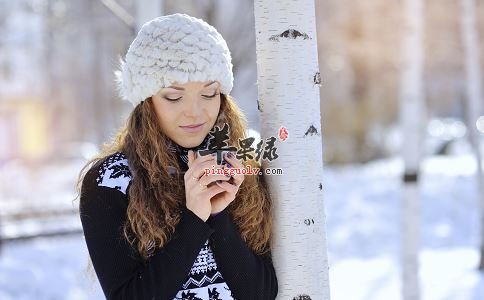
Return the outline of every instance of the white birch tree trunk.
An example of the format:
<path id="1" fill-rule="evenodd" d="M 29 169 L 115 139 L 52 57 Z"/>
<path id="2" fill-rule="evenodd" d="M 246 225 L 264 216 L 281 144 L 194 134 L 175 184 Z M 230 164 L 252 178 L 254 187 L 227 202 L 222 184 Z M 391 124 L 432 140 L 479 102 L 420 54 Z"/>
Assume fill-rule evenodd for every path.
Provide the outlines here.
<path id="1" fill-rule="evenodd" d="M 88 88 L 81 89 L 78 100 L 82 99 L 83 103 L 79 108 L 82 113 L 79 122 L 84 133 L 82 137 L 84 141 L 92 141 L 99 146 L 102 142 L 97 131 L 100 127 L 99 120 L 96 114 L 96 83 L 95 77 L 98 75 L 95 67 L 96 65 L 97 47 L 95 38 L 96 24 L 91 21 L 80 27 L 81 30 L 77 37 L 81 40 L 76 51 L 82 59 L 81 63 L 76 62 L 81 68 L 75 72 L 76 82 L 85 84 Z M 94 0 L 82 1 L 78 3 L 79 7 L 78 12 L 83 20 L 92 19 Z M 74 52 L 74 48 L 69 46 L 70 50 Z M 77 60 L 77 56 L 71 58 Z M 85 120 L 91 120 L 86 123 Z"/>
<path id="2" fill-rule="evenodd" d="M 163 13 L 163 0 L 136 0 L 136 22 L 137 30 L 141 29 L 141 26 L 146 22 L 154 18 L 161 16 Z"/>
<path id="3" fill-rule="evenodd" d="M 481 242 L 481 257 L 479 267 L 480 270 L 484 270 L 484 242 L 483 238 L 484 232 L 484 191 L 482 165 L 480 146 L 480 134 L 475 124 L 482 113 L 481 101 L 483 100 L 482 93 L 480 62 L 478 40 L 478 34 L 476 20 L 476 5 L 474 0 L 460 0 L 461 10 L 461 33 L 464 49 L 467 97 L 467 122 L 470 141 L 475 153 L 477 164 L 477 172 L 478 198 L 480 202 L 481 214 Z"/>
<path id="4" fill-rule="evenodd" d="M 278 299 L 313 300 L 325 300 L 330 299 L 322 183 L 323 174 L 321 122 L 319 85 L 320 81 L 318 61 L 314 0 L 288 1 L 258 0 L 254 2 L 255 18 L 257 66 L 258 102 L 261 124 L 261 137 L 265 143 L 272 136 L 276 137 L 277 158 L 273 160 L 262 159 L 263 168 L 274 167 L 283 168 L 284 175 L 265 175 L 274 204 L 274 232 L 273 259 L 278 278 L 279 286 Z M 287 140 L 282 141 L 277 137 L 280 127 L 285 127 L 289 134 Z"/>
<path id="5" fill-rule="evenodd" d="M 420 162 L 422 154 L 422 134 L 425 129 L 425 118 L 423 95 L 423 48 L 422 44 L 423 36 L 423 0 L 404 0 L 403 5 L 404 20 L 403 43 L 403 59 L 400 92 L 401 107 L 400 112 L 400 119 L 403 136 L 402 153 L 404 164 L 403 188 L 402 219 L 402 291 L 404 300 L 420 300 L 419 273 L 418 257 L 420 232 L 419 185 Z"/>

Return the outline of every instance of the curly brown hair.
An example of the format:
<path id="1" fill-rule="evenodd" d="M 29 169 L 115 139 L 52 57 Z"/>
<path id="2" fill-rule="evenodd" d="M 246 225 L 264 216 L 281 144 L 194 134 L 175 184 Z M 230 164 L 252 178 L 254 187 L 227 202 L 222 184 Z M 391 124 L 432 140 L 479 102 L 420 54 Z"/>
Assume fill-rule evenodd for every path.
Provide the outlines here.
<path id="1" fill-rule="evenodd" d="M 127 157 L 133 178 L 128 192 L 129 200 L 127 211 L 127 221 L 124 226 L 124 235 L 131 245 L 136 247 L 143 259 L 147 259 L 154 248 L 161 248 L 168 242 L 180 220 L 180 205 L 185 205 L 185 193 L 183 177 L 178 162 L 177 154 L 168 150 L 170 140 L 161 130 L 151 98 L 147 98 L 136 106 L 128 118 L 126 123 L 118 132 L 112 142 L 104 144 L 99 154 L 88 162 L 80 171 L 76 187 L 77 193 L 76 199 L 81 195 L 84 176 L 93 166 L 97 166 L 106 157 L 116 152 L 123 152 Z M 245 175 L 245 179 L 241 185 L 234 201 L 226 208 L 238 228 L 242 238 L 253 251 L 258 254 L 264 254 L 270 250 L 272 238 L 272 203 L 263 175 Z M 238 141 L 247 138 L 247 121 L 244 114 L 235 103 L 232 96 L 221 94 L 221 106 L 215 125 L 221 129 L 226 122 L 229 126 L 229 145 L 238 146 Z M 260 168 L 259 162 L 254 160 L 245 160 L 242 164 Z M 177 172 L 174 176 L 168 171 L 167 166 L 171 166 L 177 168 Z"/>

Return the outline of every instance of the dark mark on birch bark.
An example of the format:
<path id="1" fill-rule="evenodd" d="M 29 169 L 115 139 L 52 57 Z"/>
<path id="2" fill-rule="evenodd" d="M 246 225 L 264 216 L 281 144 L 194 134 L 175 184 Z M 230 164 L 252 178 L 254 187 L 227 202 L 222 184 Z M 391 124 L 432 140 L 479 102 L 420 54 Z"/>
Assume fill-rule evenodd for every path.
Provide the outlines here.
<path id="1" fill-rule="evenodd" d="M 306 136 L 304 137 L 308 136 L 309 133 L 311 136 L 315 134 L 318 135 L 319 135 L 319 134 L 316 128 L 312 125 L 311 125 L 306 132 L 304 136 Z"/>
<path id="2" fill-rule="evenodd" d="M 269 39 L 269 40 L 274 41 L 279 41 L 279 38 L 282 38 L 295 39 L 299 37 L 301 37 L 305 40 L 307 39 L 311 39 L 306 33 L 302 33 L 294 29 L 288 29 L 280 34 L 272 35 Z"/>
<path id="3" fill-rule="evenodd" d="M 306 219 L 305 218 L 304 223 L 309 226 L 310 225 L 315 223 L 313 219 Z"/>
<path id="4" fill-rule="evenodd" d="M 321 83 L 322 81 L 320 72 L 316 72 L 314 76 L 313 77 L 313 81 L 315 85 L 321 86 Z"/>
<path id="5" fill-rule="evenodd" d="M 403 181 L 406 183 L 414 183 L 418 182 L 418 172 L 405 172 L 405 174 L 403 176 Z"/>

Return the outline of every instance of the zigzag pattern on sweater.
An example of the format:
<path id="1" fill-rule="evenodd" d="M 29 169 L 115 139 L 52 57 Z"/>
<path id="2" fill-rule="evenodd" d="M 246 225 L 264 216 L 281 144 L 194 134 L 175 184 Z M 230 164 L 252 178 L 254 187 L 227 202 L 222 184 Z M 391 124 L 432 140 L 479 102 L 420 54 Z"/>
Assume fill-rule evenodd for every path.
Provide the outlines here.
<path id="1" fill-rule="evenodd" d="M 233 300 L 234 298 L 231 291 L 221 273 L 217 269 L 217 264 L 214 258 L 214 254 L 208 240 L 207 238 L 195 261 L 185 282 L 174 299 L 186 299 L 219 300 Z"/>
<path id="2" fill-rule="evenodd" d="M 205 274 L 201 280 L 197 280 L 192 277 L 188 277 L 190 278 L 183 284 L 183 288 L 186 289 L 187 289 L 189 285 L 195 285 L 200 287 L 207 284 L 207 283 L 212 284 L 219 278 L 223 280 L 223 278 L 220 272 L 217 271 L 214 276 L 210 277 L 206 275 Z"/>

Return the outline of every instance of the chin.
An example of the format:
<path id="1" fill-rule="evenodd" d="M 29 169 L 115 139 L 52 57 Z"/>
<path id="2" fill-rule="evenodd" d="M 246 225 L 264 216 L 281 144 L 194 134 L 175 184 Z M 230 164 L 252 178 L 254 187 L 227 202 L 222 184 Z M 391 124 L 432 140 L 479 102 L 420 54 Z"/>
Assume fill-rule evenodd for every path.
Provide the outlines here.
<path id="1" fill-rule="evenodd" d="M 197 146 L 201 144 L 206 136 L 206 134 L 202 135 L 197 137 L 189 138 L 182 139 L 184 140 L 180 142 L 179 145 L 185 148 L 192 148 Z"/>

